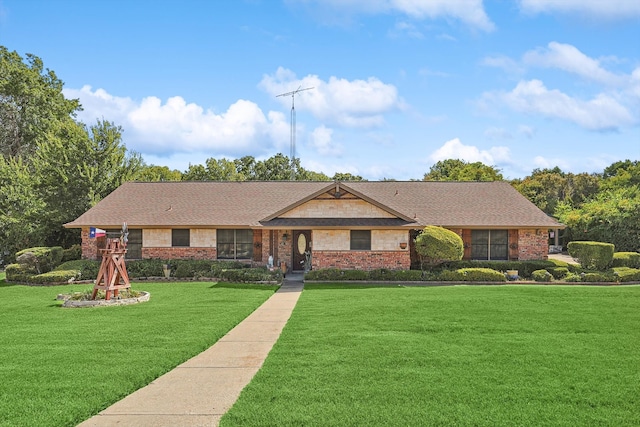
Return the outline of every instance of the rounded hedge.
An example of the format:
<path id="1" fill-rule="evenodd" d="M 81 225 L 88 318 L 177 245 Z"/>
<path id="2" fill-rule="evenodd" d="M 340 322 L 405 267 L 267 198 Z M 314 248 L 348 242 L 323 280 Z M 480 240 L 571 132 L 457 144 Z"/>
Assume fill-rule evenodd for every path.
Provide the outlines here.
<path id="1" fill-rule="evenodd" d="M 445 228 L 436 226 L 427 226 L 422 231 L 415 239 L 415 245 L 416 251 L 421 258 L 423 263 L 430 266 L 434 266 L 449 261 L 461 260 L 464 253 L 464 246 L 462 238 L 454 232 Z"/>
<path id="2" fill-rule="evenodd" d="M 569 254 L 579 262 L 583 268 L 597 270 L 605 270 L 611 263 L 613 258 L 615 247 L 613 244 L 600 242 L 586 241 L 574 241 L 569 243 L 567 247 Z"/>

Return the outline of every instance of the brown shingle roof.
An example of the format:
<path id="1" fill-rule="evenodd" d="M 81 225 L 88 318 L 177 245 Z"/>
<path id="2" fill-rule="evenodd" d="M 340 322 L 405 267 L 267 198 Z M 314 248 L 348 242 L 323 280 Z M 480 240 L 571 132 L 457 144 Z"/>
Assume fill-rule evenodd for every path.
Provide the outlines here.
<path id="1" fill-rule="evenodd" d="M 110 227 L 120 227 L 125 220 L 130 227 L 261 227 L 260 222 L 285 208 L 295 206 L 313 194 L 329 190 L 335 183 L 319 182 L 247 181 L 243 182 L 185 182 L 125 183 L 87 212 L 65 226 L 71 228 L 91 226 Z M 545 214 L 520 194 L 508 182 L 405 182 L 385 181 L 381 182 L 351 182 L 339 183 L 343 188 L 360 194 L 379 204 L 416 221 L 411 226 L 439 225 L 452 227 L 483 228 L 497 227 L 508 228 L 530 227 L 543 228 L 563 228 L 561 224 Z"/>

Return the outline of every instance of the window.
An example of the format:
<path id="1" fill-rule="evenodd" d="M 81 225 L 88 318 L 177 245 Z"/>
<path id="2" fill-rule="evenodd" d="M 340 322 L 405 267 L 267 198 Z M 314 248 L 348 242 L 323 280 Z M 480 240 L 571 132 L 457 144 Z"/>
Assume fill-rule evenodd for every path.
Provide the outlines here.
<path id="1" fill-rule="evenodd" d="M 143 244 L 142 237 L 142 229 L 128 229 L 127 244 L 127 248 L 126 259 L 142 259 L 142 248 Z M 120 238 L 121 234 L 121 229 L 107 229 L 107 238 Z"/>
<path id="2" fill-rule="evenodd" d="M 249 259 L 253 257 L 253 230 L 249 229 L 217 229 L 217 257 L 220 259 Z"/>
<path id="3" fill-rule="evenodd" d="M 350 235 L 350 250 L 371 250 L 371 230 L 351 230 Z"/>
<path id="4" fill-rule="evenodd" d="M 172 247 L 190 247 L 190 229 L 172 229 Z"/>
<path id="5" fill-rule="evenodd" d="M 471 230 L 471 258 L 481 260 L 508 260 L 508 230 Z"/>

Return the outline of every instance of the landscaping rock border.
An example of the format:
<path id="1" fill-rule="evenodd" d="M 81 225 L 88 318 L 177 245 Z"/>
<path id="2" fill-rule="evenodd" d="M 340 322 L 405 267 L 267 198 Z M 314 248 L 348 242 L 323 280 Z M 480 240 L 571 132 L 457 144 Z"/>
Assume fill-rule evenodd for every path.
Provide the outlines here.
<path id="1" fill-rule="evenodd" d="M 69 295 L 59 295 L 57 299 L 62 299 L 65 301 L 61 307 L 66 308 L 81 308 L 105 306 L 113 306 L 130 305 L 139 303 L 149 301 L 150 297 L 150 292 L 141 291 L 141 296 L 134 298 L 130 298 L 124 299 L 116 298 L 108 300 L 91 300 L 85 301 L 75 300 L 71 300 Z"/>

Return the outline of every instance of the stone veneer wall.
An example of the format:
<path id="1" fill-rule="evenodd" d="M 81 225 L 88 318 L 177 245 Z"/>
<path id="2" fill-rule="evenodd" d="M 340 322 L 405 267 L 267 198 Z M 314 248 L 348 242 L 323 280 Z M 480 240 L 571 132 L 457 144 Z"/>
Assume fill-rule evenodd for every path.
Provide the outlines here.
<path id="1" fill-rule="evenodd" d="M 380 268 L 385 268 L 395 270 L 409 269 L 411 264 L 410 255 L 409 250 L 399 251 L 323 251 L 313 251 L 312 268 L 317 269 L 328 268 L 368 270 Z"/>
<path id="2" fill-rule="evenodd" d="M 153 248 L 143 247 L 142 250 L 142 259 L 188 259 L 209 260 L 213 260 L 217 259 L 217 248 L 197 247 L 151 247 Z"/>
<path id="3" fill-rule="evenodd" d="M 536 229 L 520 229 L 518 233 L 518 244 L 519 260 L 523 261 L 530 260 L 544 260 L 548 259 L 548 235 L 546 229 L 539 229 L 537 232 Z"/>

